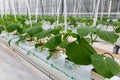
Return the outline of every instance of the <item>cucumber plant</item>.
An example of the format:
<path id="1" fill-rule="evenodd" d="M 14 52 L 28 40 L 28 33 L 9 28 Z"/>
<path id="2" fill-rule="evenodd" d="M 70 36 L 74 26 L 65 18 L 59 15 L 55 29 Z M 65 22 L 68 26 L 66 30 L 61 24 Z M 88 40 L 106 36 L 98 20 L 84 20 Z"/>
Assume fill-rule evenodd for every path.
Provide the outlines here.
<path id="1" fill-rule="evenodd" d="M 27 16 L 17 17 L 17 20 L 19 21 L 15 21 L 13 16 L 8 15 L 6 16 L 5 16 L 3 21 L 0 20 L 0 23 L 4 25 L 0 25 L 0 31 L 1 33 L 4 29 L 5 30 L 9 33 L 16 31 L 18 35 L 21 35 L 19 39 L 16 43 L 18 44 L 19 42 L 29 38 L 35 41 L 36 42 L 35 47 L 42 46 L 41 49 L 47 48 L 50 52 L 49 54 L 51 54 L 46 58 L 49 59 L 50 59 L 53 54 L 56 54 L 53 52 L 57 51 L 61 51 L 59 50 L 64 49 L 65 51 L 65 53 L 70 60 L 76 64 L 85 65 L 93 65 L 95 71 L 99 74 L 106 78 L 110 78 L 115 75 L 117 75 L 120 71 L 120 66 L 113 60 L 109 58 L 102 55 L 99 55 L 92 46 L 92 45 L 97 38 L 98 37 L 103 40 L 112 44 L 116 42 L 119 37 L 119 35 L 115 33 L 117 32 L 118 34 L 120 31 L 119 25 L 120 21 L 116 22 L 112 20 L 109 18 L 101 18 L 103 19 L 98 18 L 97 24 L 94 28 L 92 25 L 93 25 L 93 19 L 91 18 L 79 18 L 69 17 L 67 20 L 71 23 L 68 25 L 74 25 L 75 28 L 76 26 L 76 32 L 72 32 L 74 31 L 68 29 L 67 32 L 64 32 L 63 26 L 57 26 L 53 28 L 46 30 L 45 31 L 42 27 L 41 20 L 50 21 L 51 25 L 55 22 L 56 18 L 57 17 L 46 16 L 38 17 L 38 22 L 34 23 L 32 23 L 32 27 L 30 27 L 30 24 L 26 24 L 25 21 L 29 20 Z M 114 30 L 116 31 L 107 31 L 97 27 L 100 24 L 105 25 L 108 27 L 110 25 L 114 25 L 115 29 Z M 60 18 L 59 22 L 62 23 L 64 22 L 64 17 L 62 16 L 60 16 Z M 46 39 L 47 38 L 46 42 L 44 44 L 40 45 L 39 44 L 42 40 Z M 71 37 L 75 39 L 73 41 L 69 41 L 68 38 Z M 81 26 L 77 26 L 77 22 L 79 22 L 83 25 Z M 32 18 L 34 21 L 35 17 L 34 14 Z M 57 48 L 59 47 L 60 49 Z"/>

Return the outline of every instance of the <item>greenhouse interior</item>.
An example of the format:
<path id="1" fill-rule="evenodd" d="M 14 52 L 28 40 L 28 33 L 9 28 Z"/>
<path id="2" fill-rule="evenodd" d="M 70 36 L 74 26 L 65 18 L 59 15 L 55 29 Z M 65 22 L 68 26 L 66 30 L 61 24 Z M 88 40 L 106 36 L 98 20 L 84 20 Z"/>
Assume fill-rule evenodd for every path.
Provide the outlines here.
<path id="1" fill-rule="evenodd" d="M 119 52 L 120 46 L 120 0 L 0 0 L 0 80 L 120 80 L 120 50 Z"/>

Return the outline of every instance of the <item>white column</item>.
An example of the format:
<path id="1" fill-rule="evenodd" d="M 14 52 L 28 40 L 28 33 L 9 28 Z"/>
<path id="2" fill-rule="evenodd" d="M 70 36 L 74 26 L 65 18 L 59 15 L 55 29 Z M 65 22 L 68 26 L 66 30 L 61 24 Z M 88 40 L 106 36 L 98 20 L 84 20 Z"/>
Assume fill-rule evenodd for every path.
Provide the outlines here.
<path id="1" fill-rule="evenodd" d="M 112 0 L 110 0 L 109 4 L 108 13 L 108 17 L 110 17 L 111 10 Z"/>
<path id="2" fill-rule="evenodd" d="M 100 4 L 100 0 L 97 0 L 96 8 L 94 16 L 94 17 L 93 21 L 94 20 L 93 26 L 96 26 L 98 14 L 99 4 Z"/>
<path id="3" fill-rule="evenodd" d="M 12 8 L 13 13 L 14 15 L 15 21 L 17 21 L 15 9 L 15 7 L 13 3 L 13 0 L 10 0 Z"/>
<path id="4" fill-rule="evenodd" d="M 28 11 L 30 23 L 31 27 L 32 27 L 31 15 L 30 8 L 28 2 L 28 0 L 25 0 Z"/>
<path id="5" fill-rule="evenodd" d="M 60 3 L 58 4 L 57 13 L 57 26 L 59 23 L 59 13 L 61 2 L 61 0 L 57 3 Z"/>
<path id="6" fill-rule="evenodd" d="M 118 4 L 117 15 L 117 19 L 119 18 L 119 14 L 120 10 L 119 12 L 120 4 L 120 0 L 119 0 Z"/>
<path id="7" fill-rule="evenodd" d="M 54 8 L 53 4 L 54 6 L 53 2 L 55 1 L 51 0 L 50 1 L 51 8 L 52 14 L 53 17 L 54 13 L 53 15 L 54 12 Z"/>
<path id="8" fill-rule="evenodd" d="M 38 0 L 37 0 L 36 5 L 36 21 L 37 23 L 38 13 Z"/>
<path id="9" fill-rule="evenodd" d="M 77 12 L 76 11 L 76 0 L 74 0 L 74 12 L 73 13 Z"/>
<path id="10" fill-rule="evenodd" d="M 4 11 L 3 7 L 4 9 L 3 4 L 3 0 L 1 0 L 0 4 L 1 4 L 0 8 L 1 6 L 0 10 L 1 8 L 1 19 L 3 20 Z"/>
<path id="11" fill-rule="evenodd" d="M 20 4 L 20 0 L 18 0 L 18 8 L 19 18 L 20 16 L 20 6 L 21 8 Z"/>
<path id="12" fill-rule="evenodd" d="M 104 1 L 106 0 L 101 0 L 101 11 L 102 15 L 101 13 L 101 19 L 103 17 L 104 9 Z"/>
<path id="13" fill-rule="evenodd" d="M 91 15 L 94 15 L 96 6 L 95 7 L 96 3 L 96 0 L 93 0 L 93 14 Z"/>
<path id="14" fill-rule="evenodd" d="M 92 1 L 94 0 L 91 0 L 90 3 L 91 3 L 90 6 L 90 12 L 88 13 L 92 13 Z M 92 14 L 90 14 L 91 16 L 92 18 Z"/>
<path id="15" fill-rule="evenodd" d="M 65 28 L 65 32 L 67 32 L 67 4 L 66 0 L 64 0 L 64 22 Z"/>

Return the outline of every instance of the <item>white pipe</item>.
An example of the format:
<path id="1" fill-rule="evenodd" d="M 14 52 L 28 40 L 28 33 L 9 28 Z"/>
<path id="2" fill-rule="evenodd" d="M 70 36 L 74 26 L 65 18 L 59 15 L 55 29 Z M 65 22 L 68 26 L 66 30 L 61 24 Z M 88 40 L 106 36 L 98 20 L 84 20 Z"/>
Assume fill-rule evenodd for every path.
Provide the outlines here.
<path id="1" fill-rule="evenodd" d="M 90 14 L 92 11 L 92 1 L 94 0 L 91 0 L 90 9 Z M 91 16 L 92 18 L 92 15 Z"/>
<path id="2" fill-rule="evenodd" d="M 89 14 L 87 15 L 92 14 L 94 13 L 67 13 L 67 15 L 70 14 L 68 15 L 72 14 L 70 15 L 74 14 L 72 15 L 76 14 L 74 15 L 81 14 Z M 114 15 L 120 14 L 120 11 L 119 13 L 115 13 L 113 12 L 109 14 Z M 109 12 L 103 13 L 99 12 L 101 13 L 97 13 L 101 15 L 102 14 L 103 14 L 107 15 L 108 13 Z M 53 14 L 55 15 L 59 13 L 44 13 L 45 14 L 50 14 L 48 15 Z M 38 13 L 40 14 L 37 15 L 41 14 L 43 13 Z"/>
<path id="3" fill-rule="evenodd" d="M 81 6 L 82 4 L 82 9 L 83 9 L 82 13 L 84 13 L 84 9 L 85 7 L 82 1 L 83 0 L 80 0 Z"/>
<path id="4" fill-rule="evenodd" d="M 96 0 L 93 0 L 93 16 L 95 12 L 95 8 Z"/>
<path id="5" fill-rule="evenodd" d="M 76 0 L 74 0 L 74 11 L 73 11 L 75 14 L 76 10 Z"/>
<path id="6" fill-rule="evenodd" d="M 7 13 L 7 9 L 6 4 L 7 6 L 7 2 L 8 1 L 4 0 L 5 12 L 4 11 L 5 16 Z"/>
<path id="7" fill-rule="evenodd" d="M 101 0 L 101 13 L 105 12 L 104 11 L 104 1 L 106 0 Z M 101 14 L 101 19 L 103 16 L 103 14 Z"/>
<path id="8" fill-rule="evenodd" d="M 53 4 L 53 0 L 50 0 L 50 2 L 52 13 L 54 13 Z M 53 14 L 52 15 L 53 17 Z"/>
<path id="9" fill-rule="evenodd" d="M 99 4 L 100 4 L 100 0 L 98 0 L 96 6 L 97 4 L 96 9 L 94 16 L 94 20 L 93 18 L 94 21 L 93 26 L 96 26 L 98 14 Z"/>
<path id="10" fill-rule="evenodd" d="M 110 17 L 111 10 L 112 0 L 110 0 L 108 12 L 108 17 Z"/>
<path id="11" fill-rule="evenodd" d="M 37 23 L 38 13 L 38 0 L 37 0 L 36 7 L 36 21 Z"/>
<path id="12" fill-rule="evenodd" d="M 43 0 L 42 0 L 42 4 L 43 10 L 42 14 L 44 15 L 45 11 L 43 6 L 44 4 Z"/>
<path id="13" fill-rule="evenodd" d="M 0 2 L 1 6 L 1 19 L 3 20 L 4 11 L 3 8 L 3 0 Z"/>
<path id="14" fill-rule="evenodd" d="M 58 2 L 59 4 L 58 3 L 57 14 L 58 12 L 57 17 L 57 26 L 59 23 L 59 13 L 61 2 L 61 0 Z"/>
<path id="15" fill-rule="evenodd" d="M 117 13 L 119 13 L 120 3 L 120 0 L 119 0 L 118 5 Z M 117 20 L 119 18 L 119 14 L 117 16 Z"/>
<path id="16" fill-rule="evenodd" d="M 4 15 L 7 13 L 5 12 L 6 10 L 6 6 L 5 2 L 7 1 L 4 0 L 3 3 L 3 7 Z"/>
<path id="17" fill-rule="evenodd" d="M 13 3 L 13 0 L 10 0 L 12 6 L 12 10 L 14 15 L 15 21 L 17 21 L 15 9 L 15 7 Z"/>
<path id="18" fill-rule="evenodd" d="M 46 6 L 47 6 L 45 1 L 43 0 L 43 5 L 44 5 L 43 9 L 45 13 L 47 13 L 45 5 Z"/>
<path id="19" fill-rule="evenodd" d="M 87 7 L 86 9 L 85 7 L 85 6 L 82 0 L 80 0 L 81 4 L 83 7 L 83 14 L 85 12 L 84 10 L 85 8 L 86 10 L 87 12 Z"/>
<path id="20" fill-rule="evenodd" d="M 67 32 L 67 4 L 66 0 L 64 0 L 64 22 L 65 28 L 65 32 Z"/>
<path id="21" fill-rule="evenodd" d="M 20 16 L 20 6 L 21 8 L 20 4 L 20 0 L 18 0 L 18 8 L 19 18 Z"/>
<path id="22" fill-rule="evenodd" d="M 81 7 L 82 9 L 81 4 L 79 0 L 79 4 L 81 5 L 78 5 L 79 10 L 78 13 L 82 12 L 81 11 Z"/>
<path id="23" fill-rule="evenodd" d="M 27 6 L 29 17 L 31 28 L 32 26 L 31 15 L 30 8 L 29 7 L 28 0 L 25 0 Z"/>

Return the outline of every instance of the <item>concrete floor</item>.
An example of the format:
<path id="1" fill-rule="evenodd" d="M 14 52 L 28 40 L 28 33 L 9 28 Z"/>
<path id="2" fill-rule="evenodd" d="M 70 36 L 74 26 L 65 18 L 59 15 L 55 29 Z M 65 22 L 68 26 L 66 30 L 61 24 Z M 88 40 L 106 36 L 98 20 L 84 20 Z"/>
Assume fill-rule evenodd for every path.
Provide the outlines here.
<path id="1" fill-rule="evenodd" d="M 23 59 L 20 57 L 10 49 L 5 46 L 5 45 L 0 42 L 0 80 L 50 80 L 47 76 L 38 70 L 33 66 L 31 65 Z"/>

